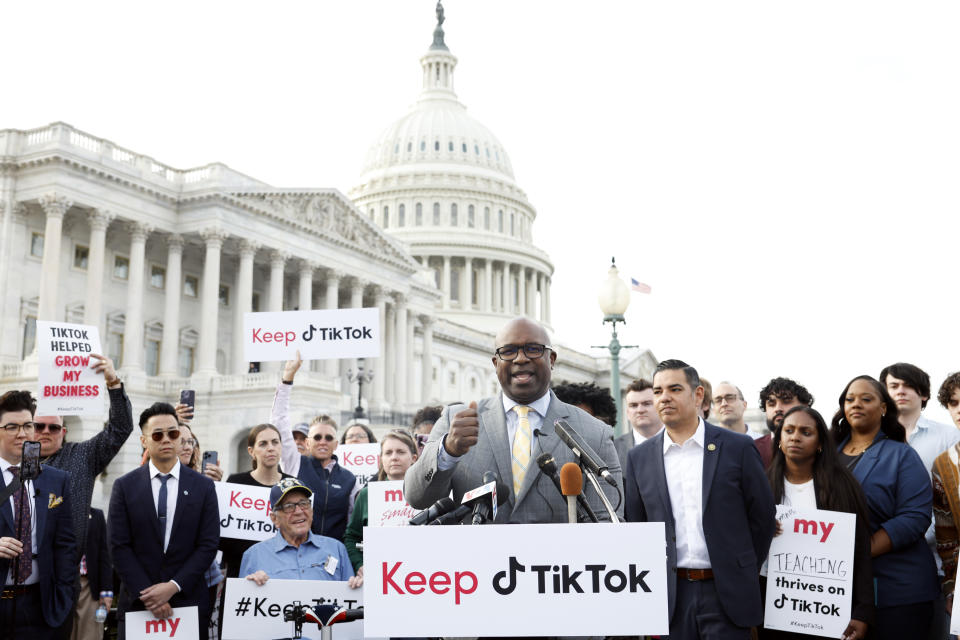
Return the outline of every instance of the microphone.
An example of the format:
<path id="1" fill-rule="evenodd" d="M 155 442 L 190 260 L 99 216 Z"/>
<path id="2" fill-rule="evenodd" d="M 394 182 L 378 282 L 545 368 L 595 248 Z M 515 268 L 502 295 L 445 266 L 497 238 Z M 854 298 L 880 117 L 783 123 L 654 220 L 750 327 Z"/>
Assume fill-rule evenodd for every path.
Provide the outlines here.
<path id="1" fill-rule="evenodd" d="M 589 471 L 601 477 L 612 486 L 617 487 L 616 481 L 603 461 L 583 439 L 577 431 L 564 420 L 558 418 L 555 422 L 556 432 L 563 441 L 580 459 L 581 463 L 585 465 Z"/>
<path id="2" fill-rule="evenodd" d="M 428 523 L 429 526 L 450 524 L 458 522 L 468 515 L 472 514 L 479 503 L 485 503 L 492 513 L 487 519 L 493 520 L 496 516 L 496 507 L 506 502 L 510 494 L 506 486 L 497 481 L 497 475 L 491 471 L 486 471 L 483 477 L 484 484 L 464 494 L 462 502 L 456 509 L 445 514 Z M 482 524 L 482 522 L 471 522 L 475 524 Z"/>
<path id="3" fill-rule="evenodd" d="M 550 453 L 542 453 L 537 459 L 537 463 L 543 474 L 549 476 L 560 494 L 564 496 L 561 483 L 557 468 L 556 461 Z M 599 522 L 597 517 L 581 492 L 576 495 L 581 515 L 589 519 L 593 522 Z"/>
<path id="4" fill-rule="evenodd" d="M 350 622 L 364 618 L 364 607 L 350 609 L 333 605 L 324 604 L 315 606 L 311 609 L 310 607 L 304 607 L 304 618 L 306 622 L 312 622 L 317 624 L 321 629 L 332 626 L 333 624 Z"/>
<path id="5" fill-rule="evenodd" d="M 561 467 L 560 476 L 561 491 L 566 498 L 568 514 L 568 522 L 572 524 L 577 524 L 576 496 L 581 494 L 583 478 L 582 472 L 579 466 L 573 462 L 567 462 Z"/>
<path id="6" fill-rule="evenodd" d="M 450 497 L 443 497 L 427 509 L 417 514 L 409 520 L 409 525 L 414 526 L 424 525 L 454 510 L 457 505 Z"/>
<path id="7" fill-rule="evenodd" d="M 489 520 L 495 519 L 496 515 L 497 501 L 497 476 L 495 472 L 488 470 L 483 475 L 481 487 L 463 496 L 463 504 L 473 501 L 472 521 L 471 524 L 476 525 L 482 524 Z"/>

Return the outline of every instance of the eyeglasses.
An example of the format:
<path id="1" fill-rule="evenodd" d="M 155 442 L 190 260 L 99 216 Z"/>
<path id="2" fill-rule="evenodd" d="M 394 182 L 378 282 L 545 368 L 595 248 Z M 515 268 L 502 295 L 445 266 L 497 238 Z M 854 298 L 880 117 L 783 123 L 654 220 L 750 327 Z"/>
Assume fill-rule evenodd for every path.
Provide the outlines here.
<path id="1" fill-rule="evenodd" d="M 495 354 L 503 361 L 510 361 L 515 360 L 521 350 L 528 359 L 537 359 L 543 356 L 546 350 L 551 349 L 548 346 L 536 343 L 527 343 L 521 346 L 515 345 L 506 345 L 495 350 Z"/>
<path id="2" fill-rule="evenodd" d="M 713 402 L 718 406 L 724 403 L 732 404 L 740 398 L 735 394 L 726 394 L 728 395 L 718 396 L 714 397 Z"/>
<path id="3" fill-rule="evenodd" d="M 335 436 L 330 434 L 316 434 L 312 436 L 313 440 L 318 442 L 324 440 L 329 442 L 337 440 Z"/>
<path id="4" fill-rule="evenodd" d="M 8 433 L 17 433 L 21 429 L 26 432 L 31 432 L 35 430 L 36 424 L 32 422 L 27 422 L 22 424 L 12 423 L 8 423 L 3 425 L 3 430 Z"/>
<path id="5" fill-rule="evenodd" d="M 166 431 L 154 431 L 151 435 L 152 441 L 159 442 L 163 440 L 164 436 L 168 436 L 171 441 L 175 441 L 180 438 L 181 432 L 179 429 L 173 429 Z"/>
<path id="6" fill-rule="evenodd" d="M 193 447 L 191 448 L 196 448 L 198 444 L 197 440 L 195 439 L 189 438 L 191 439 L 184 439 L 182 442 L 183 445 Z"/>
<path id="7" fill-rule="evenodd" d="M 369 438 L 365 432 L 362 431 L 357 433 L 352 433 L 346 436 L 345 442 L 368 442 Z"/>
<path id="8" fill-rule="evenodd" d="M 311 507 L 311 502 L 305 499 L 295 502 L 288 502 L 277 506 L 276 510 L 281 511 L 286 514 L 292 514 L 298 507 L 306 513 Z"/>
<path id="9" fill-rule="evenodd" d="M 35 423 L 35 430 L 38 432 L 48 431 L 51 434 L 56 434 L 62 432 L 63 426 L 59 424 L 53 423 L 40 423 Z"/>

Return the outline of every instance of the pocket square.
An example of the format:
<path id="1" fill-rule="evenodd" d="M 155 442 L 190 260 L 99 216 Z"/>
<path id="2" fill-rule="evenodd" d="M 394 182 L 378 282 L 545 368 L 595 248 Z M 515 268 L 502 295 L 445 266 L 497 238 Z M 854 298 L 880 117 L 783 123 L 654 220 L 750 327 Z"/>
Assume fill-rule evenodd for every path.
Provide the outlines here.
<path id="1" fill-rule="evenodd" d="M 63 496 L 57 496 L 53 493 L 50 492 L 48 502 L 48 509 L 53 509 L 60 505 L 63 501 Z"/>

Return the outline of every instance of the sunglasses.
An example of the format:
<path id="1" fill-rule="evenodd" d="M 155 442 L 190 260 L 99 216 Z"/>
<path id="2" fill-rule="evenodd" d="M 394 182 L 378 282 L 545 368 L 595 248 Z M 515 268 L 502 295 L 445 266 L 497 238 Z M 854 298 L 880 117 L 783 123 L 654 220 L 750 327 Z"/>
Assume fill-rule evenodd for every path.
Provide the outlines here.
<path id="1" fill-rule="evenodd" d="M 62 432 L 63 426 L 59 424 L 53 423 L 46 423 L 36 422 L 35 425 L 35 430 L 38 432 L 48 431 L 51 434 L 56 434 Z"/>
<path id="2" fill-rule="evenodd" d="M 335 441 L 336 437 L 330 434 L 316 434 L 312 436 L 313 440 L 319 442 L 322 440 L 329 441 L 327 442 Z"/>
<path id="3" fill-rule="evenodd" d="M 163 440 L 164 436 L 167 436 L 170 440 L 175 441 L 180 438 L 181 432 L 178 428 L 166 431 L 154 431 L 151 435 L 152 441 L 159 442 Z"/>

